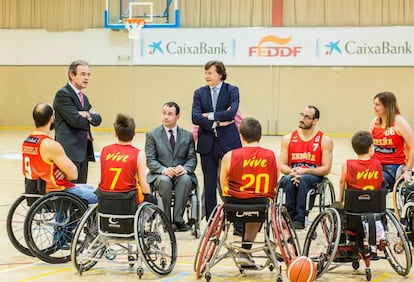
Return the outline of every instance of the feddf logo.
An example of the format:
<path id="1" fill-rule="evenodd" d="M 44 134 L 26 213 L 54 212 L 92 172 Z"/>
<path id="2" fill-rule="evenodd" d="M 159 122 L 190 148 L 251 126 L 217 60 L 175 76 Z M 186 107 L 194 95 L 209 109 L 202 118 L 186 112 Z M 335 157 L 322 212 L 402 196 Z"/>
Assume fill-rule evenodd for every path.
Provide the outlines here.
<path id="1" fill-rule="evenodd" d="M 295 57 L 301 52 L 302 46 L 290 46 L 287 44 L 291 41 L 292 37 L 282 38 L 275 36 L 271 35 L 267 35 L 260 40 L 257 46 L 249 47 L 249 57 L 257 56 L 258 57 Z"/>

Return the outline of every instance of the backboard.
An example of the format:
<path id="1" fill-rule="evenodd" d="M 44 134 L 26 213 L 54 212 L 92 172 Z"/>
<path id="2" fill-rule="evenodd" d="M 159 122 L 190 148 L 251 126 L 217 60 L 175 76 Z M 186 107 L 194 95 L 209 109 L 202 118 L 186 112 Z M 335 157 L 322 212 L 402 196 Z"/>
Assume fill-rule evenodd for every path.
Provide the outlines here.
<path id="1" fill-rule="evenodd" d="M 104 27 L 112 29 L 125 29 L 124 19 L 140 18 L 145 20 L 145 24 L 142 28 L 176 28 L 180 27 L 180 11 L 178 8 L 178 0 L 142 0 L 144 1 L 136 0 L 106 0 L 106 8 L 104 12 Z"/>

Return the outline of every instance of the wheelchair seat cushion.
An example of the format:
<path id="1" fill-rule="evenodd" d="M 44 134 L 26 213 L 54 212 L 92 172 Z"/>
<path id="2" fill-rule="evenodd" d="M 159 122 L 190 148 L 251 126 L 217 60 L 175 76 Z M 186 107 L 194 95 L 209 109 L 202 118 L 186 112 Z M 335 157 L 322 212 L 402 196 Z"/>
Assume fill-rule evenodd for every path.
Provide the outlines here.
<path id="1" fill-rule="evenodd" d="M 239 199 L 230 197 L 226 197 L 224 200 L 224 210 L 226 214 L 227 219 L 232 222 L 261 222 L 265 221 L 269 202 L 268 198 Z"/>

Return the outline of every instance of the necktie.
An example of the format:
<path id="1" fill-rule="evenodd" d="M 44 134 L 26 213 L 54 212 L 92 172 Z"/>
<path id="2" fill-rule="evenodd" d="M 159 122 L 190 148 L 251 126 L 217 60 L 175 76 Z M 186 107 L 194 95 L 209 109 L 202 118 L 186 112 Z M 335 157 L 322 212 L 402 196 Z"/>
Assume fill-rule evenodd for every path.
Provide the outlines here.
<path id="1" fill-rule="evenodd" d="M 218 94 L 218 89 L 217 87 L 213 87 L 212 90 L 212 94 L 213 92 L 212 99 L 213 109 L 215 112 L 217 102 Z"/>
<path id="2" fill-rule="evenodd" d="M 82 107 L 84 107 L 84 100 L 83 93 L 81 92 L 79 92 L 79 99 L 81 103 Z"/>
<path id="3" fill-rule="evenodd" d="M 171 128 L 169 131 L 170 135 L 170 139 L 169 139 L 172 150 L 174 151 L 175 147 L 175 140 L 174 136 L 173 131 Z"/>

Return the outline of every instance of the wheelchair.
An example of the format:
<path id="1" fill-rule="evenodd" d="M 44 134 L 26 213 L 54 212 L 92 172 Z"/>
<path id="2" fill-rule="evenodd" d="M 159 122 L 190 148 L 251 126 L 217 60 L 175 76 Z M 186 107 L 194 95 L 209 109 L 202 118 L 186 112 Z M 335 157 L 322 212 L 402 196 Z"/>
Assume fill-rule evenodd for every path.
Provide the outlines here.
<path id="1" fill-rule="evenodd" d="M 21 252 L 29 256 L 35 256 L 45 262 L 52 263 L 64 263 L 70 260 L 70 246 L 72 239 L 74 230 L 82 215 L 88 208 L 87 203 L 75 195 L 65 192 L 51 192 L 46 194 L 43 180 L 26 180 L 25 187 L 25 193 L 20 196 L 13 204 L 8 214 L 7 221 L 7 229 L 8 235 L 13 245 Z"/>
<path id="2" fill-rule="evenodd" d="M 402 175 L 397 180 L 393 188 L 392 196 L 394 212 L 395 212 L 396 216 L 400 221 L 403 226 L 406 233 L 413 246 L 414 246 L 414 195 L 413 186 L 414 180 L 407 182 Z"/>
<path id="3" fill-rule="evenodd" d="M 334 187 L 331 181 L 325 176 L 322 181 L 313 186 L 308 192 L 306 197 L 305 216 L 305 220 L 304 224 L 305 228 L 310 224 L 309 218 L 309 214 L 313 207 L 317 207 L 320 213 L 321 212 L 332 205 L 336 201 Z M 283 190 L 283 187 L 281 186 L 282 180 L 279 180 L 277 190 L 277 202 L 280 205 L 285 205 L 286 201 L 286 195 Z M 318 201 L 315 200 L 318 198 Z"/>
<path id="4" fill-rule="evenodd" d="M 378 259 L 387 259 L 391 266 L 400 276 L 407 276 L 412 266 L 412 255 L 406 234 L 392 211 L 386 208 L 386 189 L 367 191 L 347 189 L 346 194 L 345 206 L 342 217 L 336 208 L 328 208 L 318 215 L 309 228 L 304 242 L 303 255 L 310 257 L 317 265 L 317 278 L 327 271 L 332 263 L 342 263 L 350 262 L 354 270 L 359 269 L 361 259 L 365 262 L 365 278 L 370 281 L 372 277 L 370 266 L 371 260 Z"/>
<path id="5" fill-rule="evenodd" d="M 396 180 L 393 187 L 392 192 L 392 201 L 394 209 L 394 212 L 397 218 L 400 219 L 402 212 L 404 204 L 405 206 L 406 201 L 405 197 L 407 186 L 414 182 L 413 174 L 414 172 L 412 172 L 411 181 L 406 181 L 403 175 L 400 175 Z"/>
<path id="6" fill-rule="evenodd" d="M 191 191 L 187 200 L 184 213 L 187 219 L 187 223 L 191 226 L 191 233 L 197 240 L 201 234 L 200 228 L 201 214 L 201 207 L 199 195 L 199 187 L 197 183 L 197 185 L 193 184 Z M 151 188 L 156 198 L 158 203 L 158 207 L 164 212 L 163 200 L 161 196 L 153 184 L 151 184 Z M 175 191 L 176 190 L 172 190 L 171 213 L 174 207 Z"/>
<path id="7" fill-rule="evenodd" d="M 208 224 L 201 238 L 196 255 L 194 263 L 194 270 L 198 279 L 203 276 L 208 281 L 212 279 L 211 269 L 221 261 L 227 258 L 231 258 L 238 268 L 241 274 L 245 274 L 245 270 L 261 270 L 267 268 L 272 271 L 276 268 L 278 272 L 277 277 L 277 281 L 282 281 L 281 266 L 281 262 L 288 264 L 301 253 L 300 246 L 296 232 L 292 225 L 291 220 L 285 208 L 278 205 L 265 198 L 245 199 L 225 198 L 223 203 L 217 205 L 209 219 Z M 233 240 L 227 236 L 232 222 L 259 222 L 263 223 L 262 228 L 263 240 L 252 242 L 252 249 L 248 250 L 241 247 L 244 242 Z M 262 264 L 256 264 L 255 268 L 241 266 L 236 259 L 240 253 L 246 253 L 251 255 L 255 260 L 259 260 Z"/>
<path id="8" fill-rule="evenodd" d="M 98 191 L 98 204 L 91 205 L 76 228 L 71 250 L 71 258 L 74 265 L 80 275 L 91 269 L 99 262 L 126 264 L 130 267 L 137 266 L 136 273 L 140 279 L 144 274 L 143 262 L 152 273 L 158 276 L 170 274 L 176 264 L 177 254 L 177 248 L 176 239 L 171 225 L 166 216 L 158 207 L 151 203 L 144 202 L 136 206 L 136 190 L 126 193 Z"/>

